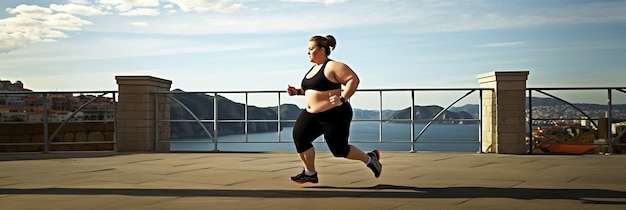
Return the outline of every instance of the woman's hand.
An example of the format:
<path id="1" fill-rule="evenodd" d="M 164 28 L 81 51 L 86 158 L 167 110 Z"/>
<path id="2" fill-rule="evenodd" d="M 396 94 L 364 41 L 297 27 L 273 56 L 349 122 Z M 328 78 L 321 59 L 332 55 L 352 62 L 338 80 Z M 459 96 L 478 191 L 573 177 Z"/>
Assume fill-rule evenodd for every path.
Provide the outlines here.
<path id="1" fill-rule="evenodd" d="M 292 86 L 288 85 L 287 93 L 290 95 L 288 96 L 299 95 L 299 90 L 296 88 Z"/>
<path id="2" fill-rule="evenodd" d="M 344 103 L 341 100 L 341 96 L 337 95 L 333 95 L 333 93 L 329 92 L 329 100 L 332 105 L 336 106 L 340 106 Z"/>

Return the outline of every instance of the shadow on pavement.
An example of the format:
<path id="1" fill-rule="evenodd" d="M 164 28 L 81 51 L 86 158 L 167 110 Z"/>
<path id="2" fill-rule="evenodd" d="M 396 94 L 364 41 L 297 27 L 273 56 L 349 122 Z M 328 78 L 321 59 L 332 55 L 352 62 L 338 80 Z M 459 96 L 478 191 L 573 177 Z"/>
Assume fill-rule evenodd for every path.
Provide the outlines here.
<path id="1" fill-rule="evenodd" d="M 273 189 L 269 190 L 239 189 L 134 189 L 122 188 L 118 189 L 112 188 L 34 188 L 28 189 L 0 188 L 0 195 L 115 195 L 138 196 L 170 196 L 193 197 L 249 197 L 272 198 L 336 198 L 340 197 L 361 198 L 506 198 L 531 200 L 536 199 L 556 199 L 577 200 L 584 203 L 622 205 L 626 205 L 626 192 L 622 191 L 597 189 L 548 189 L 526 188 L 502 188 L 480 187 L 449 187 L 435 188 L 379 184 L 371 187 L 348 187 L 326 186 L 309 186 L 295 190 L 279 190 Z"/>

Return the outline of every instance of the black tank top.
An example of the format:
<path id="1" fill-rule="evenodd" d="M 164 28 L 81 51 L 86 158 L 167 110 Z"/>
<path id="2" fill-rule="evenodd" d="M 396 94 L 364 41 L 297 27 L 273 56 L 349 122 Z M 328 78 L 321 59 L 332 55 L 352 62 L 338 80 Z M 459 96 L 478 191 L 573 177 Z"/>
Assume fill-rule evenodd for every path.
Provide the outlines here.
<path id="1" fill-rule="evenodd" d="M 310 78 L 306 78 L 306 74 L 301 83 L 301 88 L 305 90 L 310 89 L 320 91 L 324 91 L 338 89 L 342 88 L 340 83 L 335 83 L 328 80 L 324 74 L 324 70 L 326 65 L 330 60 L 329 58 L 322 66 L 315 75 Z M 313 71 L 314 66 L 309 70 L 309 73 L 312 69 Z"/>

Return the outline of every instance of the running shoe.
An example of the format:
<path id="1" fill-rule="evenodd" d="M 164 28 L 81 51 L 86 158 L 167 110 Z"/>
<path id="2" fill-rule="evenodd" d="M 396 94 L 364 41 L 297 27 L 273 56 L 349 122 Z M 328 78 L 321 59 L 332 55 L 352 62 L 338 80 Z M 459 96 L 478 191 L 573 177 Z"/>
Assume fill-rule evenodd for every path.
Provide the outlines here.
<path id="1" fill-rule="evenodd" d="M 371 152 L 367 153 L 367 155 L 371 158 L 371 162 L 366 165 L 371 169 L 377 179 L 379 177 L 382 171 L 382 165 L 380 162 L 380 153 L 378 149 L 376 149 Z"/>
<path id="2" fill-rule="evenodd" d="M 304 170 L 299 174 L 295 176 L 290 177 L 290 180 L 298 184 L 303 184 L 308 182 L 313 183 L 318 183 L 318 178 L 317 173 L 313 175 L 306 175 Z"/>

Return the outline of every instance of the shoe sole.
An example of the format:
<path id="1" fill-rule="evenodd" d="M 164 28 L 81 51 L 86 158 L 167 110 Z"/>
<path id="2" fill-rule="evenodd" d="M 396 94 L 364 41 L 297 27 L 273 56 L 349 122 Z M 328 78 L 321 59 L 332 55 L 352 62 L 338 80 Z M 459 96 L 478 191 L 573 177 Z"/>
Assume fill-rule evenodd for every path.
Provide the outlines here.
<path id="1" fill-rule="evenodd" d="M 309 183 L 316 184 L 319 182 L 297 182 L 293 180 L 290 178 L 289 179 L 290 181 L 296 184 L 304 184 Z"/>

